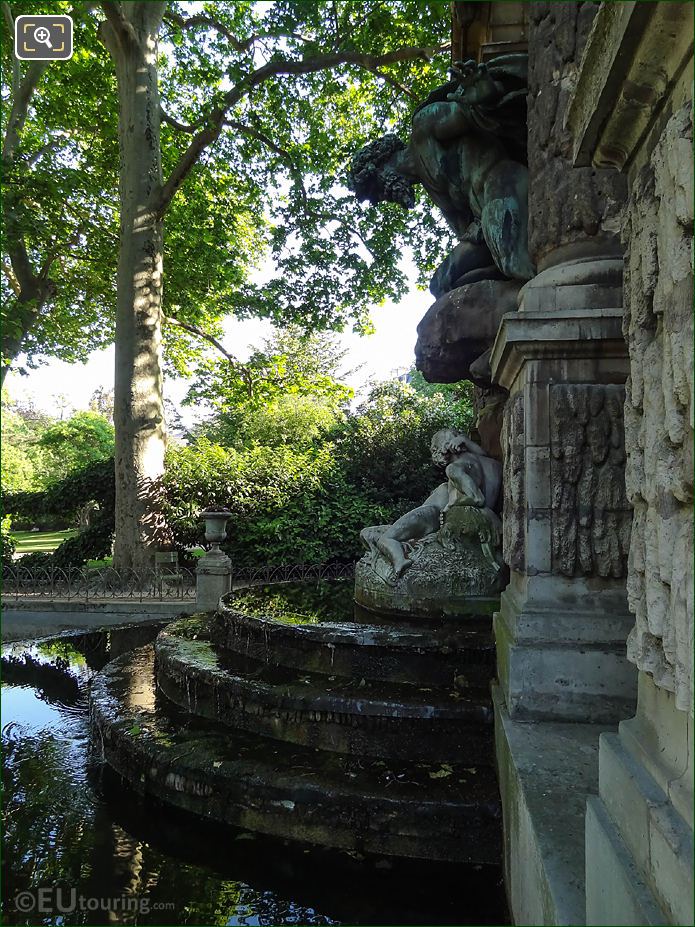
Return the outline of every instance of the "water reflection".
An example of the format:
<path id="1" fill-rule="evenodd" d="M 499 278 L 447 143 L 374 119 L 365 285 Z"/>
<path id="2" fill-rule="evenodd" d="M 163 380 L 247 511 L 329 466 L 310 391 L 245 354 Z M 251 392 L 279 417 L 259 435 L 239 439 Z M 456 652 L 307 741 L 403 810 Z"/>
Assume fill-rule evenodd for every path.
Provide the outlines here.
<path id="1" fill-rule="evenodd" d="M 332 924 L 424 924 L 503 923 L 504 910 L 498 872 L 467 872 L 461 867 L 386 860 L 364 861 L 358 855 L 317 849 L 205 824 L 122 789 L 115 776 L 89 757 L 88 720 L 88 689 L 91 678 L 111 657 L 152 640 L 158 628 L 142 628 L 68 636 L 32 645 L 13 644 L 3 648 L 3 718 L 5 835 L 2 859 L 3 923 L 38 925 L 164 924 L 249 925 Z"/>

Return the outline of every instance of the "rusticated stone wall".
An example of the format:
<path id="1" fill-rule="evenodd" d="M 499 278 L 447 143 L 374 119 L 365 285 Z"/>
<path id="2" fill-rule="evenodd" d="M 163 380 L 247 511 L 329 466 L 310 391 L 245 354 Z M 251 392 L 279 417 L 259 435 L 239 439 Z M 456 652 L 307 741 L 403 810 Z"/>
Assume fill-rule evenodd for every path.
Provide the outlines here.
<path id="1" fill-rule="evenodd" d="M 627 560 L 632 514 L 626 498 L 624 469 L 625 461 L 623 411 L 624 388 L 616 385 L 556 384 L 551 386 L 549 394 L 552 506 L 552 553 L 553 571 L 570 577 L 578 575 L 620 578 L 627 574 Z"/>
<path id="2" fill-rule="evenodd" d="M 618 245 L 620 209 L 626 198 L 626 178 L 616 171 L 571 167 L 572 138 L 564 126 L 565 114 L 586 39 L 599 3 L 563 1 L 530 3 L 528 124 L 529 199 L 529 242 L 531 255 L 540 268 L 553 251 L 571 245 L 588 252 L 593 240 L 600 254 L 602 247 L 598 242 L 613 238 Z"/>
<path id="3" fill-rule="evenodd" d="M 642 670 L 652 675 L 657 685 L 675 693 L 678 708 L 692 707 L 693 605 L 693 347 L 692 236 L 693 232 L 692 121 L 689 105 L 671 116 L 649 160 L 637 176 L 631 192 L 623 235 L 628 251 L 626 256 L 624 329 L 631 357 L 625 414 L 627 460 L 626 479 L 628 496 L 635 509 L 629 560 L 628 587 L 629 604 L 637 619 L 628 641 L 628 656 Z"/>

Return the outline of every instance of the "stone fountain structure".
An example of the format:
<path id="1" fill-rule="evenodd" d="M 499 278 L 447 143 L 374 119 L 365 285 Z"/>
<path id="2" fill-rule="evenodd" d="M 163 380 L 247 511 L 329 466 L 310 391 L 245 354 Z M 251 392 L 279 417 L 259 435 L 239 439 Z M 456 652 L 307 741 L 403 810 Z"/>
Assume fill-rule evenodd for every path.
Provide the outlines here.
<path id="1" fill-rule="evenodd" d="M 423 503 L 391 524 L 364 528 L 361 537 L 367 552 L 358 564 L 349 609 L 292 607 L 290 587 L 223 595 L 213 613 L 177 621 L 161 632 L 153 646 L 114 661 L 95 680 L 92 691 L 93 740 L 107 763 L 139 792 L 224 824 L 349 850 L 409 857 L 499 864 L 501 854 L 500 801 L 493 769 L 493 709 L 489 689 L 495 666 L 491 620 L 509 576 L 501 552 L 502 467 L 495 455 L 466 435 L 445 428 L 432 438 L 432 457 L 446 478 Z M 431 287 L 437 299 L 421 327 L 418 354 L 431 379 L 452 349 L 445 338 L 432 347 L 451 308 L 467 317 L 468 365 L 451 380 L 475 375 L 489 384 L 488 353 L 499 316 L 511 307 L 521 284 L 535 273 L 528 253 L 525 148 L 526 56 L 506 55 L 482 67 L 466 61 L 455 65 L 450 82 L 434 91 L 415 112 L 407 146 L 392 135 L 367 146 L 353 158 L 349 181 L 359 197 L 412 205 L 412 183 L 423 183 L 460 241 L 436 272 Z M 200 602 L 205 607 L 227 566 L 216 550 L 200 566 Z"/>
<path id="2" fill-rule="evenodd" d="M 105 761 L 140 794 L 221 823 L 258 832 L 361 853 L 497 864 L 500 857 L 500 804 L 492 766 L 492 711 L 488 690 L 495 663 L 489 616 L 468 615 L 465 621 L 412 621 L 399 616 L 379 617 L 352 607 L 351 587 L 346 588 L 349 608 L 336 606 L 330 587 L 319 590 L 331 603 L 319 619 L 292 602 L 298 588 L 281 584 L 225 596 L 216 613 L 177 620 L 160 633 L 155 644 L 114 660 L 94 680 L 91 697 L 92 739 Z"/>
<path id="3" fill-rule="evenodd" d="M 93 681 L 92 722 L 95 743 L 107 763 L 140 793 L 209 819 L 255 831 L 363 853 L 494 864 L 500 861 L 500 803 L 493 768 L 493 708 L 488 688 L 495 668 L 490 616 L 507 578 L 501 556 L 499 515 L 501 467 L 465 434 L 443 429 L 432 438 L 432 459 L 445 468 L 446 480 L 419 506 L 390 525 L 367 528 L 361 533 L 368 552 L 357 566 L 354 590 L 349 582 L 300 587 L 283 583 L 222 594 L 216 611 L 176 621 L 160 633 L 154 644 L 115 660 Z M 200 570 L 201 589 L 208 596 L 223 560 L 218 548 L 227 512 L 204 512 L 213 549 Z M 307 605 L 306 593 L 313 594 L 317 602 Z"/>
<path id="4" fill-rule="evenodd" d="M 365 556 L 356 569 L 356 598 L 371 610 L 323 622 L 281 621 L 270 610 L 227 598 L 215 618 L 171 626 L 151 652 L 114 662 L 94 685 L 94 735 L 109 762 L 141 791 L 220 820 L 333 845 L 408 856 L 488 861 L 500 854 L 499 798 L 492 776 L 490 679 L 495 671 L 489 612 L 503 589 L 494 617 L 498 684 L 493 685 L 496 766 L 500 783 L 506 889 L 514 922 L 553 924 L 692 924 L 693 743 L 692 476 L 692 5 L 681 3 L 459 3 L 454 5 L 454 45 L 472 56 L 415 111 L 407 143 L 390 134 L 354 155 L 349 182 L 362 199 L 413 205 L 412 186 L 421 183 L 459 241 L 431 280 L 434 302 L 418 327 L 417 366 L 433 383 L 470 379 L 477 385 L 478 438 L 448 440 L 445 480 L 422 505 L 392 524 L 364 529 Z M 475 464 L 503 473 L 502 504 L 490 501 Z M 502 510 L 502 558 L 496 544 Z"/>
<path id="5" fill-rule="evenodd" d="M 368 552 L 357 566 L 354 588 L 346 581 L 305 588 L 283 583 L 222 594 L 215 611 L 173 622 L 147 647 L 112 661 L 92 683 L 93 738 L 104 760 L 140 793 L 223 824 L 360 853 L 496 864 L 500 858 L 500 803 L 493 768 L 493 708 L 488 688 L 495 668 L 490 618 L 507 578 L 500 547 L 500 466 L 466 435 L 446 429 L 432 437 L 432 460 L 444 468 L 446 478 L 423 504 L 388 526 L 368 527 L 361 533 Z M 229 512 L 204 512 L 213 549 L 198 572 L 202 592 L 208 597 L 214 580 L 221 584 L 223 524 Z M 307 591 L 317 599 L 307 606 Z"/>

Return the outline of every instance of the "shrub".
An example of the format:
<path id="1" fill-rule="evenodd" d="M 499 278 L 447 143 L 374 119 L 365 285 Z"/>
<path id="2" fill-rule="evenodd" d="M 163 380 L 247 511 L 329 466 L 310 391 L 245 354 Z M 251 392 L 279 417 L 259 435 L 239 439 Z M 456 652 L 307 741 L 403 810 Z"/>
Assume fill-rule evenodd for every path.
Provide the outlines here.
<path id="1" fill-rule="evenodd" d="M 11 534 L 11 516 L 5 515 L 0 521 L 0 551 L 3 571 L 13 565 L 13 559 L 16 549 L 16 545 L 14 539 Z"/>
<path id="2" fill-rule="evenodd" d="M 194 446 L 171 449 L 167 456 L 167 468 L 163 482 L 166 516 L 178 546 L 204 545 L 204 524 L 199 512 L 210 505 L 227 507 L 232 514 L 228 527 L 228 541 L 225 548 L 239 565 L 264 563 L 314 563 L 351 559 L 356 555 L 359 530 L 376 517 L 383 518 L 383 510 L 346 482 L 330 447 L 297 451 L 287 447 L 255 447 L 245 451 L 231 450 L 201 439 Z"/>

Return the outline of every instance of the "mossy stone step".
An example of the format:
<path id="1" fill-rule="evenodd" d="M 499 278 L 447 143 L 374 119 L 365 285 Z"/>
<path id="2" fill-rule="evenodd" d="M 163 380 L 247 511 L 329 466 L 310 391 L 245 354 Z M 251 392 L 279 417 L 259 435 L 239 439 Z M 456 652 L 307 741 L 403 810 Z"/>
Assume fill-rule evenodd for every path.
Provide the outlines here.
<path id="1" fill-rule="evenodd" d="M 497 863 L 501 852 L 500 805 L 494 775 L 466 764 L 390 763 L 300 747 L 243 732 L 187 715 L 157 693 L 154 682 L 154 648 L 149 646 L 117 658 L 92 680 L 91 697 L 92 741 L 112 768 L 140 793 L 209 818 L 262 833 L 365 853 L 480 863 Z"/>
<path id="2" fill-rule="evenodd" d="M 188 712 L 221 721 L 232 727 L 307 746 L 350 754 L 406 759 L 415 756 L 431 761 L 456 760 L 474 764 L 493 764 L 492 704 L 487 690 L 470 690 L 450 685 L 446 689 L 322 676 L 267 664 L 227 652 L 211 642 L 205 620 L 181 618 L 161 632 L 155 644 L 157 682 L 162 692 Z"/>
<path id="3" fill-rule="evenodd" d="M 464 677 L 471 687 L 487 687 L 494 674 L 495 656 L 490 617 L 485 616 L 472 617 L 464 621 L 451 619 L 417 624 L 397 619 L 365 621 L 364 615 L 357 620 L 346 617 L 335 621 L 274 609 L 271 596 L 266 602 L 261 594 L 243 593 L 226 596 L 210 630 L 213 640 L 224 648 L 258 660 L 331 676 L 450 687 L 456 677 Z"/>

